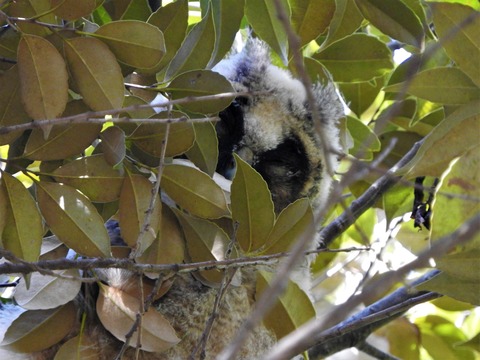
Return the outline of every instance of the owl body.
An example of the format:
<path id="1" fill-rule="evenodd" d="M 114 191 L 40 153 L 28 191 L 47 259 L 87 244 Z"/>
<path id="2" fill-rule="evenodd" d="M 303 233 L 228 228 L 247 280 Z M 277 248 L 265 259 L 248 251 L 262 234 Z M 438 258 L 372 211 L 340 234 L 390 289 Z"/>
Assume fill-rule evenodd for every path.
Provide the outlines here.
<path id="1" fill-rule="evenodd" d="M 335 169 L 340 148 L 337 122 L 343 115 L 343 106 L 332 84 L 317 84 L 311 89 L 315 98 L 316 113 L 321 117 L 315 120 L 307 101 L 307 93 L 303 84 L 292 77 L 290 73 L 271 64 L 268 49 L 260 40 L 250 39 L 243 50 L 222 61 L 213 69 L 228 78 L 239 95 L 231 105 L 220 113 L 220 120 L 216 125 L 219 147 L 218 172 L 230 179 L 236 171 L 232 153 L 237 153 L 263 176 L 271 192 L 275 210 L 277 214 L 290 203 L 302 197 L 309 197 L 315 207 L 324 204 L 330 190 L 332 179 L 325 164 L 329 161 L 331 169 Z M 187 359 L 198 344 L 213 310 L 218 290 L 204 285 L 189 274 L 181 274 L 176 276 L 170 290 L 155 303 L 156 310 L 166 318 L 177 332 L 180 342 L 165 352 L 159 353 L 140 352 L 140 359 L 162 360 Z M 251 312 L 256 300 L 255 287 L 255 269 L 242 270 L 242 285 L 228 287 L 221 303 L 205 349 L 205 359 L 213 359 L 233 338 L 238 329 Z M 123 344 L 104 329 L 97 319 L 87 326 L 87 334 L 100 359 L 114 359 Z M 239 355 L 240 359 L 256 359 L 276 342 L 274 334 L 262 325 L 256 328 L 247 340 Z M 106 282 L 112 286 L 119 286 L 131 280 L 132 274 L 126 271 L 113 269 L 105 272 Z M 310 257 L 292 276 L 304 290 L 308 290 Z M 55 349 L 29 355 L 24 358 L 51 359 Z M 320 121 L 320 126 L 329 144 L 322 144 L 315 121 Z M 135 349 L 131 348 L 125 353 L 124 359 L 135 359 Z"/>

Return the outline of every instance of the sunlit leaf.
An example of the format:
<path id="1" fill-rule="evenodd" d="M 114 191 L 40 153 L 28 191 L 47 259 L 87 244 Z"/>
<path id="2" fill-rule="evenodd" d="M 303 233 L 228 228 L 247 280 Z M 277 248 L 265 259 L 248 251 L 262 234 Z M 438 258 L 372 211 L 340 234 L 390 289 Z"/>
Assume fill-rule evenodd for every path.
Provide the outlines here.
<path id="1" fill-rule="evenodd" d="M 202 218 L 213 219 L 229 215 L 229 211 L 223 191 L 208 175 L 194 168 L 187 166 L 173 164 L 165 166 L 161 181 L 161 187 L 179 206 L 187 210 L 191 213 Z"/>
<path id="2" fill-rule="evenodd" d="M 298 36 L 300 36 L 302 45 L 306 44 L 320 36 L 327 28 L 332 20 L 336 6 L 334 0 L 319 1 L 315 0 L 294 0 L 290 2 L 292 14 L 291 20 L 293 29 Z"/>
<path id="3" fill-rule="evenodd" d="M 97 313 L 104 327 L 117 338 L 122 341 L 125 341 L 125 336 L 131 329 L 136 319 L 136 315 L 140 310 L 140 299 L 133 297 L 118 289 L 100 284 L 100 293 L 97 302 Z M 148 311 L 143 316 L 141 324 L 141 338 L 142 350 L 153 352 L 160 352 L 164 351 L 178 343 L 180 340 L 176 335 L 175 331 L 167 320 L 154 308 L 150 307 Z M 138 335 L 138 329 L 133 335 L 131 345 L 135 346 Z"/>
<path id="4" fill-rule="evenodd" d="M 380 150 L 380 142 L 375 133 L 368 126 L 364 125 L 361 121 L 356 118 L 347 115 L 346 120 L 346 124 L 350 135 L 354 141 L 353 147 L 349 149 L 349 153 L 359 158 L 366 159 L 371 159 L 372 153 Z"/>
<path id="5" fill-rule="evenodd" d="M 19 180 L 6 172 L 2 172 L 0 187 L 0 198 L 4 201 L 3 210 L 5 218 L 2 220 L 3 224 L 3 234 L 0 234 L 2 238 L 3 248 L 10 251 L 17 257 L 26 261 L 37 261 L 39 257 L 43 232 L 42 218 L 34 200 L 29 192 Z"/>
<path id="6" fill-rule="evenodd" d="M 117 21 L 111 22 L 100 27 L 94 34 L 107 44 L 119 61 L 135 68 L 151 68 L 158 64 L 166 50 L 162 33 L 157 27 L 144 22 L 131 20 Z"/>
<path id="7" fill-rule="evenodd" d="M 94 156 L 85 157 L 75 160 L 64 165 L 55 170 L 53 174 L 56 181 L 69 185 L 79 190 L 88 197 L 91 201 L 100 202 L 110 202 L 119 198 L 124 176 L 124 172 L 123 168 L 117 169 L 112 168 L 106 161 L 102 153 Z"/>
<path id="8" fill-rule="evenodd" d="M 79 37 L 64 41 L 66 56 L 69 68 L 81 94 L 85 103 L 94 110 L 118 109 L 122 107 L 124 95 L 124 89 L 123 78 L 120 67 L 116 60 L 115 56 L 103 42 L 94 38 Z"/>
<path id="9" fill-rule="evenodd" d="M 335 12 L 329 26 L 327 38 L 321 46 L 325 46 L 352 34 L 362 25 L 363 17 L 356 5 L 354 0 L 335 0 L 335 6 L 336 4 Z"/>
<path id="10" fill-rule="evenodd" d="M 33 310 L 22 313 L 12 324 L 8 329 L 2 342 L 0 345 L 6 349 L 22 353 L 33 353 L 48 348 L 57 343 L 72 331 L 76 318 L 76 310 L 73 301 L 63 306 L 48 310 Z"/>
<path id="11" fill-rule="evenodd" d="M 260 174 L 234 153 L 236 164 L 236 173 L 231 186 L 232 212 L 232 217 L 234 221 L 238 222 L 237 232 L 236 236 L 240 246 L 246 252 L 257 250 L 264 245 L 274 224 L 275 216 L 273 202 L 267 184 Z"/>
<path id="12" fill-rule="evenodd" d="M 315 310 L 308 296 L 294 282 L 289 281 L 286 290 L 266 316 L 263 321 L 265 326 L 273 330 L 278 339 L 279 339 L 293 331 L 301 325 L 315 317 Z M 256 289 L 258 296 L 264 295 L 273 279 L 275 274 L 264 271 L 259 271 L 257 275 L 257 284 Z"/>
<path id="13" fill-rule="evenodd" d="M 340 90 L 345 99 L 347 103 L 349 108 L 359 117 L 371 106 L 373 102 L 377 97 L 381 90 L 384 84 L 383 78 L 375 78 L 374 81 L 359 82 L 351 83 L 339 83 Z"/>
<path id="14" fill-rule="evenodd" d="M 279 20 L 275 6 L 275 1 L 271 0 L 246 0 L 245 5 L 245 16 L 255 32 L 262 39 L 277 53 L 285 64 L 287 63 L 288 51 L 287 40 L 287 36 L 284 25 Z M 287 0 L 281 0 L 280 3 L 289 18 L 291 12 L 289 4 Z"/>
<path id="15" fill-rule="evenodd" d="M 394 320 L 378 330 L 375 334 L 387 339 L 389 344 L 389 354 L 397 357 L 403 359 L 420 360 L 420 353 L 421 337 L 419 336 L 418 329 L 415 324 L 411 323 L 406 317 L 401 317 Z"/>
<path id="16" fill-rule="evenodd" d="M 110 241 L 102 219 L 95 208 L 85 196 L 71 186 L 48 182 L 37 182 L 37 197 L 39 206 L 48 226 L 57 237 L 69 247 L 80 254 L 92 257 L 106 257 L 110 256 Z"/>
<path id="17" fill-rule="evenodd" d="M 234 92 L 232 85 L 226 78 L 216 72 L 205 70 L 194 70 L 182 74 L 177 77 L 171 82 L 166 90 L 171 93 L 173 100 L 187 97 L 202 96 Z M 227 107 L 231 102 L 233 98 L 220 98 L 215 100 L 203 101 L 193 101 L 179 105 L 181 108 L 191 112 L 206 114 L 216 113 Z"/>

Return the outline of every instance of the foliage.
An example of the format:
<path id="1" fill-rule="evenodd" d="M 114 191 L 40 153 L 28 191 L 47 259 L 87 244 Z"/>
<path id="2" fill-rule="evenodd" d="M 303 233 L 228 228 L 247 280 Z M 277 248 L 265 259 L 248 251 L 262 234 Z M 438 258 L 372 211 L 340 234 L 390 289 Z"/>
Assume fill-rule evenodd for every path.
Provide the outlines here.
<path id="1" fill-rule="evenodd" d="M 480 212 L 479 127 L 480 101 L 480 6 L 477 1 L 365 0 L 240 0 L 169 1 L 153 12 L 146 0 L 96 1 L 4 0 L 0 4 L 0 244 L 3 256 L 11 262 L 63 259 L 69 248 L 82 257 L 127 258 L 140 264 L 174 264 L 270 255 L 288 251 L 292 243 L 315 222 L 309 202 L 302 198 L 276 215 L 265 180 L 237 156 L 237 173 L 229 191 L 213 176 L 218 154 L 213 120 L 231 102 L 233 89 L 228 80 L 211 69 L 228 53 L 239 30 L 245 36 L 249 27 L 272 48 L 274 62 L 301 76 L 302 71 L 293 60 L 296 50 L 291 34 L 298 33 L 306 72 L 314 81 L 331 77 L 343 94 L 349 113 L 341 125 L 346 154 L 341 167 L 344 199 L 349 204 L 423 138 L 419 151 L 404 167 L 393 169 L 402 181 L 384 193 L 351 229 L 326 242 L 332 250 L 362 243 L 386 258 L 385 269 L 375 265 L 364 252 L 353 263 L 345 254 L 321 253 L 312 268 L 318 277 L 328 273 L 330 278 L 318 286 L 313 293 L 324 298 L 316 304 L 317 312 L 328 312 L 341 288 L 359 289 L 372 278 L 406 263 L 411 250 L 415 255 L 450 234 Z M 437 358 L 439 340 L 443 346 L 442 359 L 478 359 L 479 315 L 479 276 L 480 238 L 478 231 L 471 241 L 434 260 L 442 273 L 419 287 L 452 297 L 425 316 L 410 315 L 396 319 L 377 333 L 388 340 L 391 354 L 411 359 Z M 51 346 L 69 332 L 74 316 L 72 301 L 78 293 L 79 282 L 63 283 L 68 276 L 77 278 L 78 269 L 60 270 L 41 280 L 36 274 L 25 276 L 30 289 L 18 287 L 15 300 L 29 311 L 21 315 L 7 333 L 1 345 L 12 351 L 31 352 Z M 265 320 L 281 337 L 314 316 L 314 310 L 305 294 L 291 282 L 284 297 Z M 112 303 L 109 313 L 98 313 L 105 326 L 122 339 L 132 326 L 139 303 L 139 295 L 102 285 L 99 301 Z M 410 213 L 413 200 L 413 181 L 416 176 L 439 177 L 430 231 L 412 232 L 413 223 L 400 223 L 398 219 Z M 141 331 L 154 335 L 143 343 L 144 349 L 164 350 L 179 341 L 167 321 L 156 313 L 146 313 Z M 119 220 L 124 240 L 133 251 L 125 256 L 112 247 L 104 223 L 113 216 Z M 215 267 L 197 272 L 197 279 L 210 286 L 218 286 L 227 272 Z M 329 208 L 328 225 L 344 208 L 339 198 Z M 403 48 L 412 54 L 398 65 L 393 58 L 395 48 Z M 348 171 L 362 163 L 372 170 L 360 178 Z M 263 271 L 258 292 L 265 291 L 273 276 Z M 167 99 L 157 104 L 158 114 L 149 104 L 158 92 Z M 380 237 L 376 223 L 385 216 L 388 230 Z M 88 345 L 71 340 L 59 351 Z M 278 4 L 284 7 L 290 29 L 278 15 Z M 347 284 L 347 276 L 360 272 L 362 280 Z M 232 251 L 230 242 L 235 230 L 238 244 Z M 54 331 L 53 341 L 46 343 L 44 335 Z M 45 241 L 44 236 L 54 234 L 59 241 Z M 457 310 L 458 301 L 471 304 Z M 466 319 L 460 329 L 456 327 L 462 316 Z M 28 324 L 40 324 L 27 332 Z M 124 317 L 115 319 L 115 310 Z M 165 281 L 161 291 L 169 290 Z"/>

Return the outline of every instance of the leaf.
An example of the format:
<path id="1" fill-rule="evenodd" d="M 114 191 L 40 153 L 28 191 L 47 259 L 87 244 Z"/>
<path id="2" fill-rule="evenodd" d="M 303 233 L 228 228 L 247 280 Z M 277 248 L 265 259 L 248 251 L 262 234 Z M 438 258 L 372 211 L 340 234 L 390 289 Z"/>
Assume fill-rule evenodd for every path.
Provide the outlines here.
<path id="1" fill-rule="evenodd" d="M 326 31 L 334 15 L 336 6 L 334 0 L 319 1 L 317 0 L 295 0 L 290 2 L 291 10 L 292 12 L 291 21 L 293 29 L 297 35 L 301 37 L 301 46 L 305 45 L 314 40 Z"/>
<path id="2" fill-rule="evenodd" d="M 135 20 L 146 21 L 151 12 L 150 8 L 147 1 L 129 0 L 117 0 L 113 1 L 109 1 L 105 2 L 104 6 L 111 16 L 112 20 Z"/>
<path id="3" fill-rule="evenodd" d="M 421 336 L 419 336 L 419 331 L 417 326 L 409 321 L 406 317 L 399 317 L 378 330 L 375 334 L 387 339 L 389 346 L 389 354 L 393 355 L 400 359 L 420 360 L 420 354 Z"/>
<path id="4" fill-rule="evenodd" d="M 295 201 L 282 210 L 277 219 L 272 230 L 269 235 L 266 244 L 266 251 L 261 253 L 272 254 L 289 251 L 292 246 L 299 238 L 303 234 L 310 228 L 313 226 L 313 212 L 311 207 L 310 200 L 306 198 L 302 198 Z"/>
<path id="5" fill-rule="evenodd" d="M 176 75 L 194 69 L 201 69 L 205 68 L 211 58 L 215 43 L 215 31 L 212 16 L 211 8 L 210 8 L 199 23 L 195 24 L 183 42 L 180 48 L 170 63 L 165 75 L 165 79 L 171 79 Z"/>
<path id="6" fill-rule="evenodd" d="M 90 124 L 86 123 L 82 124 L 53 125 L 47 138 L 45 138 L 42 131 L 38 129 L 33 129 L 29 137 L 25 148 L 24 157 L 34 160 L 48 161 L 55 160 L 62 160 L 79 154 L 85 150 L 96 139 L 102 128 L 102 124 Z M 63 116 L 71 116 L 87 112 L 89 110 L 82 101 L 76 100 L 68 103 Z"/>
<path id="7" fill-rule="evenodd" d="M 267 43 L 280 57 L 285 65 L 288 61 L 288 48 L 287 35 L 284 26 L 278 18 L 274 0 L 246 0 L 245 5 L 245 15 L 249 23 L 257 35 Z M 291 11 L 287 0 L 281 0 L 280 3 L 289 18 Z"/>
<path id="8" fill-rule="evenodd" d="M 21 101 L 20 86 L 20 81 L 17 66 L 13 66 L 2 74 L 0 76 L 0 82 L 2 85 L 0 88 L 0 128 L 14 125 L 18 125 L 29 122 L 31 119 L 25 111 Z M 23 131 L 15 131 L 4 134 L 0 134 L 0 145 L 3 145 L 11 143 L 21 135 Z"/>
<path id="9" fill-rule="evenodd" d="M 104 327 L 118 339 L 125 342 L 125 336 L 131 329 L 136 319 L 136 315 L 140 310 L 140 299 L 133 297 L 118 289 L 100 284 L 100 293 L 97 302 L 97 313 Z M 177 344 L 180 340 L 176 335 L 175 331 L 167 320 L 154 308 L 151 306 L 143 316 L 141 324 L 141 338 L 142 350 L 150 352 L 162 352 Z M 136 340 L 139 335 L 137 330 L 133 335 L 131 344 L 136 344 Z"/>
<path id="10" fill-rule="evenodd" d="M 15 294 L 14 296 L 16 303 L 25 309 L 36 310 L 51 309 L 65 304 L 74 299 L 80 290 L 82 283 L 79 279 L 81 273 L 76 269 L 68 269 L 66 270 L 59 270 L 53 271 L 59 276 L 53 276 L 36 273 L 31 274 L 30 287 L 27 289 L 25 281 L 20 282 L 15 289 Z M 67 279 L 61 276 L 72 277 L 74 279 Z"/>
<path id="11" fill-rule="evenodd" d="M 217 94 L 233 92 L 235 91 L 229 81 L 221 75 L 215 72 L 207 70 L 194 70 L 182 74 L 175 78 L 165 90 L 171 93 L 173 100 L 189 97 L 214 95 Z M 233 98 L 217 98 L 219 99 L 204 101 L 194 101 L 177 105 L 181 108 L 189 112 L 208 114 L 216 113 L 226 108 L 231 102 Z"/>
<path id="12" fill-rule="evenodd" d="M 230 240 L 224 231 L 211 221 L 190 216 L 178 210 L 174 211 L 182 227 L 185 236 L 186 248 L 189 262 L 199 262 L 217 260 L 217 261 L 224 260 L 227 252 L 228 245 Z M 194 274 L 204 284 L 208 286 L 214 286 L 220 284 L 224 276 L 224 271 L 216 269 L 204 270 Z"/>
<path id="13" fill-rule="evenodd" d="M 383 0 L 355 0 L 356 4 L 363 15 L 369 22 L 385 34 L 399 41 L 413 46 L 419 49 L 423 49 L 424 39 L 424 31 L 422 23 L 415 13 L 404 3 L 400 0 L 390 0 L 387 2 Z"/>
<path id="14" fill-rule="evenodd" d="M 372 152 L 377 152 L 381 150 L 381 145 L 379 140 L 374 132 L 367 126 L 362 123 L 359 119 L 347 115 L 346 119 L 346 123 L 348 131 L 354 141 L 353 148 L 349 149 L 349 153 L 356 157 L 363 159 L 369 159 L 371 160 L 373 156 Z"/>
<path id="15" fill-rule="evenodd" d="M 160 68 L 167 65 L 181 46 L 186 34 L 188 23 L 188 0 L 178 0 L 161 7 L 149 17 L 147 22 L 158 27 L 163 32 L 164 36 L 166 52 L 159 65 Z"/>
<path id="16" fill-rule="evenodd" d="M 139 125 L 135 131 L 127 139 L 133 142 L 133 144 L 144 152 L 159 159 L 161 155 L 162 144 L 165 138 L 167 123 L 144 123 Z M 182 154 L 192 147 L 195 140 L 195 131 L 192 123 L 188 122 L 176 122 L 170 124 L 169 135 L 167 141 L 165 152 L 165 157 L 172 157 Z M 175 111 L 163 112 L 154 116 L 157 119 L 182 118 L 188 119 L 184 113 Z"/>
<path id="17" fill-rule="evenodd" d="M 211 4 L 215 33 L 215 47 L 207 67 L 208 68 L 212 67 L 225 57 L 225 56 L 231 49 L 236 34 L 240 26 L 243 15 L 245 3 L 245 0 L 214 0 L 209 3 Z"/>
<path id="18" fill-rule="evenodd" d="M 308 296 L 300 289 L 298 285 L 289 280 L 286 290 L 279 300 L 263 320 L 265 326 L 273 331 L 278 339 L 279 339 L 295 330 L 303 324 L 315 317 L 315 310 Z M 257 298 L 269 290 L 269 285 L 274 278 L 274 274 L 266 271 L 259 271 L 257 275 L 257 283 L 256 288 Z"/>
<path id="19" fill-rule="evenodd" d="M 229 211 L 223 190 L 206 174 L 192 167 L 173 164 L 165 166 L 163 172 L 161 180 L 161 188 L 181 207 L 185 209 L 194 215 L 203 218 L 214 219 L 229 215 Z"/>
<path id="20" fill-rule="evenodd" d="M 43 350 L 57 343 L 64 338 L 67 334 L 71 332 L 74 326 L 76 318 L 76 310 L 73 301 L 60 307 L 48 310 L 33 310 L 24 312 L 16 319 L 15 319 L 6 332 L 3 340 L 0 345 L 7 350 L 23 353 L 31 353 Z"/>
<path id="21" fill-rule="evenodd" d="M 103 153 L 105 159 L 108 164 L 114 167 L 119 167 L 121 163 L 125 158 L 126 154 L 125 134 L 123 130 L 116 126 L 111 126 L 106 129 L 100 134 L 101 144 L 101 149 Z"/>
<path id="22" fill-rule="evenodd" d="M 51 24 L 57 24 L 54 14 L 51 11 L 51 5 L 50 0 L 22 0 L 20 1 L 16 1 L 11 3 L 8 8 L 8 14 L 11 16 L 26 18 L 33 18 L 40 22 Z M 52 33 L 47 27 L 29 22 L 20 21 L 17 25 L 23 33 L 34 34 L 40 36 L 45 36 Z"/>
<path id="23" fill-rule="evenodd" d="M 436 67 L 438 68 L 428 69 L 417 73 L 408 86 L 403 82 L 391 85 L 384 88 L 384 92 L 392 92 L 396 93 L 404 91 L 405 88 L 407 93 L 437 103 L 453 105 L 460 105 L 469 103 L 470 101 L 480 99 L 480 88 L 474 84 L 470 78 L 458 68 L 450 67 Z"/>
<path id="24" fill-rule="evenodd" d="M 54 14 L 59 17 L 66 20 L 75 20 L 80 18 L 85 17 L 95 10 L 97 6 L 97 0 L 84 0 L 80 1 L 74 0 L 51 0 L 52 8 L 54 8 Z"/>
<path id="25" fill-rule="evenodd" d="M 3 220 L 3 234 L 0 233 L 4 249 L 10 251 L 17 257 L 26 261 L 32 262 L 37 261 L 39 257 L 43 233 L 43 226 L 42 219 L 34 199 L 29 192 L 19 180 L 6 172 L 2 172 L 0 187 L 1 198 L 5 201 L 3 209 L 5 217 Z"/>
<path id="26" fill-rule="evenodd" d="M 125 20 L 121 21 L 116 21 L 108 23 L 100 27 L 93 35 L 100 39 L 108 45 L 119 61 L 129 66 L 136 68 L 144 69 L 152 68 L 158 64 L 166 51 L 162 32 L 155 26 L 144 22 L 132 20 Z"/>
<path id="27" fill-rule="evenodd" d="M 216 169 L 218 156 L 218 142 L 214 126 L 211 122 L 204 123 L 192 123 L 195 131 L 195 141 L 193 145 L 186 153 L 186 155 L 193 163 L 210 176 L 213 176 Z"/>
<path id="28" fill-rule="evenodd" d="M 359 117 L 371 106 L 373 102 L 377 97 L 384 85 L 384 78 L 376 78 L 372 81 L 359 82 L 351 83 L 339 83 L 340 90 L 346 101 L 350 110 L 351 110 Z"/>
<path id="29" fill-rule="evenodd" d="M 78 335 L 68 340 L 68 341 L 61 345 L 56 354 L 54 360 L 95 360 L 101 358 L 101 349 L 97 346 L 96 339 L 92 339 L 89 335 L 82 333 Z"/>
<path id="30" fill-rule="evenodd" d="M 71 72 L 85 103 L 92 109 L 96 111 L 112 109 L 118 109 L 122 107 L 124 96 L 124 91 L 123 76 L 119 65 L 116 60 L 115 56 L 103 42 L 94 38 L 79 37 L 70 39 L 64 41 L 66 58 Z"/>
<path id="31" fill-rule="evenodd" d="M 381 76 L 393 69 L 393 65 L 391 53 L 386 44 L 374 37 L 363 34 L 353 34 L 334 43 L 317 53 L 313 57 L 321 62 L 329 71 L 335 80 L 341 82 L 349 82 L 368 81 L 376 77 Z"/>
<path id="32" fill-rule="evenodd" d="M 405 174 L 409 178 L 428 175 L 438 177 L 448 168 L 450 161 L 457 157 L 478 144 L 478 123 L 480 119 L 479 109 L 480 105 L 479 100 L 463 106 L 452 113 L 437 126 L 433 130 L 425 139 L 414 158 L 407 164 L 403 168 L 399 169 L 398 174 Z M 443 145 L 448 143 L 448 146 Z"/>
<path id="33" fill-rule="evenodd" d="M 321 46 L 324 47 L 352 34 L 362 25 L 363 17 L 356 5 L 354 0 L 336 0 L 335 3 L 336 7 L 335 12 L 329 26 L 327 38 Z"/>
<path id="34" fill-rule="evenodd" d="M 52 232 L 64 243 L 70 248 L 83 255 L 91 257 L 106 257 L 110 256 L 110 241 L 102 219 L 95 208 L 85 196 L 72 187 L 60 184 L 40 181 L 36 183 L 38 204 L 47 223 Z"/>
<path id="35" fill-rule="evenodd" d="M 435 30 L 447 53 L 456 63 L 464 73 L 468 75 L 477 86 L 480 86 L 480 68 L 475 60 L 480 58 L 480 17 L 477 15 L 469 25 L 458 27 L 466 19 L 478 14 L 478 9 L 476 11 L 467 6 L 459 4 L 441 3 L 430 3 L 432 11 Z M 454 28 L 456 32 L 452 34 Z"/>
<path id="36" fill-rule="evenodd" d="M 69 185 L 79 190 L 88 197 L 91 201 L 98 202 L 110 202 L 120 198 L 120 191 L 125 177 L 123 168 L 117 169 L 112 168 L 106 161 L 103 154 L 99 154 L 91 156 L 80 158 L 64 165 L 55 170 L 53 174 L 56 181 Z"/>
<path id="37" fill-rule="evenodd" d="M 236 154 L 234 154 L 236 165 L 236 173 L 231 185 L 231 198 L 232 218 L 238 225 L 236 237 L 242 250 L 246 252 L 255 251 L 265 244 L 269 234 L 273 227 L 275 218 L 274 207 L 270 192 L 268 188 L 267 184 L 260 174 L 244 161 Z"/>
<path id="38" fill-rule="evenodd" d="M 68 99 L 68 75 L 65 63 L 63 58 L 55 47 L 47 40 L 38 36 L 24 34 L 19 43 L 17 56 L 21 95 L 26 111 L 32 118 L 36 120 L 53 119 L 60 116 L 65 109 Z M 43 128 L 45 137 L 47 137 L 51 128 Z"/>
<path id="39" fill-rule="evenodd" d="M 156 237 L 159 230 L 159 223 L 160 213 L 162 205 L 158 194 L 156 194 L 155 206 L 152 213 L 148 229 L 143 233 L 143 237 L 139 239 L 140 232 L 144 225 L 145 218 L 150 202 L 152 195 L 152 183 L 145 177 L 127 172 L 127 175 L 124 180 L 120 195 L 119 208 L 119 221 L 123 240 L 131 247 L 137 247 L 139 255 L 150 246 Z"/>

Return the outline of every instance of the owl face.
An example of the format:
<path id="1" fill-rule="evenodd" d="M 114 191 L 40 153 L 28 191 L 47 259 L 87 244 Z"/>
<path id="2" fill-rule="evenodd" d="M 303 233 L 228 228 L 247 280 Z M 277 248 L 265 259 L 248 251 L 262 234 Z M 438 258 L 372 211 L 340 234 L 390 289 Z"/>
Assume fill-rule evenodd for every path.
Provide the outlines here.
<path id="1" fill-rule="evenodd" d="M 270 189 L 276 212 L 280 211 L 290 203 L 302 197 L 310 197 L 317 206 L 327 198 L 331 183 L 331 177 L 327 174 L 325 164 L 328 160 L 335 168 L 337 154 L 340 149 L 337 122 L 343 115 L 343 107 L 333 85 L 316 85 L 312 89 L 316 99 L 315 105 L 320 116 L 321 126 L 330 142 L 325 146 L 333 151 L 326 160 L 306 99 L 306 92 L 304 86 L 287 72 L 271 64 L 267 47 L 259 40 L 249 40 L 243 51 L 222 62 L 214 69 L 228 78 L 238 92 L 248 92 L 251 96 L 239 97 L 228 107 L 219 114 L 220 120 L 216 125 L 219 147 L 219 156 L 217 171 L 228 178 L 232 178 L 235 171 L 233 153 L 237 154 L 261 174 Z"/>

